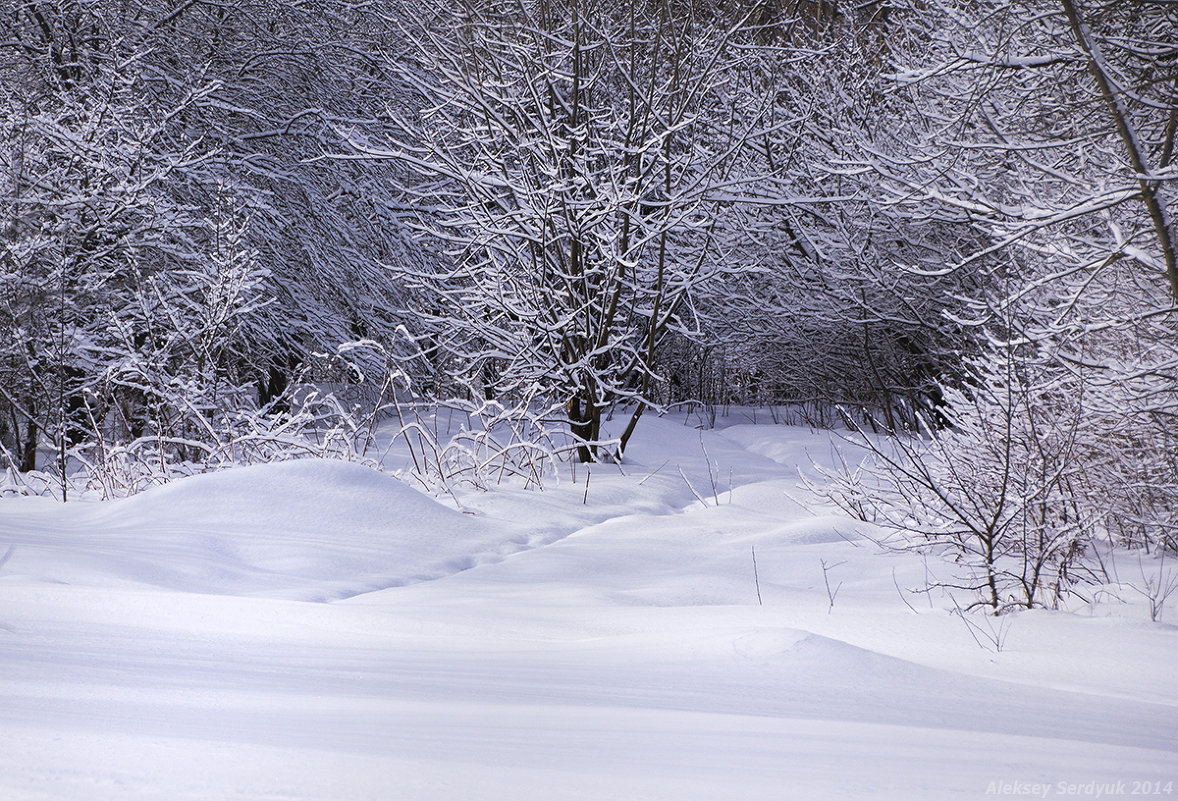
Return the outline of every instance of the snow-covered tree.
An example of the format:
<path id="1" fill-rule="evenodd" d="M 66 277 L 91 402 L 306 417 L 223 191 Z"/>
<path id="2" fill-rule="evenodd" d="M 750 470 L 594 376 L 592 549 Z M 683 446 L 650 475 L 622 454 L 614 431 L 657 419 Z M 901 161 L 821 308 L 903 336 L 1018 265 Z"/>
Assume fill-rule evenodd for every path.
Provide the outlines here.
<path id="1" fill-rule="evenodd" d="M 722 344 L 733 399 L 798 404 L 816 424 L 836 421 L 835 404 L 855 409 L 858 417 L 884 430 L 914 429 L 916 416 L 932 413 L 939 402 L 940 383 L 960 378 L 962 354 L 977 350 L 958 321 L 965 312 L 963 298 L 977 295 L 989 279 L 983 270 L 942 271 L 948 255 L 983 247 L 988 239 L 964 218 L 930 220 L 886 202 L 880 179 L 855 149 L 896 148 L 925 120 L 881 69 L 894 24 L 885 4 L 864 4 L 855 8 L 809 3 L 812 13 L 772 30 L 802 57 L 779 72 L 772 112 L 783 124 L 758 143 L 758 155 L 773 180 L 764 182 L 764 199 L 746 214 L 760 252 L 729 280 L 727 290 L 713 312 L 712 340 Z"/>
<path id="2" fill-rule="evenodd" d="M 1133 545 L 1173 547 L 1178 488 L 1173 451 L 1174 411 L 1178 406 L 1178 340 L 1176 334 L 1174 147 L 1177 124 L 1178 9 L 1168 4 L 1044 2 L 893 4 L 890 22 L 897 26 L 888 51 L 894 94 L 908 99 L 917 122 L 890 143 L 860 136 L 846 167 L 858 166 L 877 178 L 882 209 L 930 224 L 968 225 L 982 237 L 972 248 L 942 251 L 940 267 L 902 262 L 896 267 L 930 279 L 981 272 L 985 277 L 959 321 L 982 336 L 965 383 L 946 389 L 951 430 L 932 434 L 928 451 L 908 445 L 877 474 L 885 490 L 876 494 L 870 481 L 842 483 L 843 498 L 903 498 L 888 523 L 926 535 L 949 520 L 972 519 L 969 557 L 984 577 L 985 602 L 998 609 L 1008 600 L 1000 578 L 1017 579 L 1025 604 L 1038 603 L 1044 575 L 1056 575 L 1048 584 L 1061 593 L 1094 536 Z M 1013 554 L 1022 559 L 1019 570 L 999 566 Z"/>
<path id="3" fill-rule="evenodd" d="M 432 272 L 401 270 L 428 298 L 416 317 L 452 359 L 456 373 L 491 396 L 513 397 L 537 391 L 564 405 L 583 461 L 598 459 L 603 412 L 618 402 L 630 404 L 631 416 L 615 455 L 620 455 L 640 415 L 653 403 L 657 351 L 672 331 L 690 337 L 701 334 L 695 305 L 711 281 L 732 267 L 729 218 L 747 198 L 751 144 L 767 124 L 768 76 L 751 48 L 742 20 L 725 27 L 670 2 L 574 3 L 554 1 L 425 5 L 420 26 L 409 29 L 396 68 L 424 99 L 418 116 L 391 109 L 404 133 L 392 142 L 352 135 L 357 154 L 404 163 L 420 177 L 410 190 L 428 232 L 448 248 L 453 268 Z"/>
<path id="4" fill-rule="evenodd" d="M 385 189 L 370 191 L 387 170 L 314 159 L 332 147 L 336 123 L 374 124 L 377 98 L 382 105 L 391 90 L 378 55 L 384 28 L 341 1 L 307 12 L 294 3 L 235 0 L 217 5 L 29 0 L 0 15 L 0 201 L 3 253 L 1 442 L 17 468 L 33 469 L 42 436 L 53 441 L 60 463 L 69 445 L 94 436 L 116 442 L 150 433 L 179 443 L 196 434 L 182 431 L 211 404 L 266 404 L 282 392 L 309 354 L 359 336 L 391 338 L 404 301 L 383 262 L 419 259 Z"/>
<path id="5" fill-rule="evenodd" d="M 174 190 L 185 172 L 200 166 L 203 156 L 168 136 L 172 117 L 186 112 L 199 90 L 187 91 L 171 109 L 156 105 L 142 95 L 139 83 L 143 66 L 136 53 L 121 52 L 92 10 L 76 4 L 54 9 L 33 4 L 19 10 L 35 23 L 18 28 L 4 50 L 2 191 L 4 202 L 3 304 L 5 401 L 14 417 L 25 425 L 19 462 L 24 470 L 34 467 L 38 435 L 44 433 L 54 442 L 63 470 L 65 449 L 83 439 L 85 400 L 110 362 L 103 341 L 105 330 L 120 321 L 145 283 L 200 258 L 203 220 Z"/>

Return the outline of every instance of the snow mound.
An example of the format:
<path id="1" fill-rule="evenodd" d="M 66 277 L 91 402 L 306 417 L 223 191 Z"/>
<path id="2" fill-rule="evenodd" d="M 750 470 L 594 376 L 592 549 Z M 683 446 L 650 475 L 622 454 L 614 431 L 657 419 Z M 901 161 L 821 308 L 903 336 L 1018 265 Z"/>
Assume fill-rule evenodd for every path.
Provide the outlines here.
<path id="1" fill-rule="evenodd" d="M 475 520 L 448 508 L 391 477 L 352 463 L 303 459 L 197 476 L 114 502 L 56 505 L 40 499 L 0 506 L 0 547 L 16 546 L 4 572 L 10 576 L 25 575 L 59 583 L 98 585 L 134 583 L 190 592 L 276 597 L 294 600 L 327 600 L 430 579 L 462 571 L 503 550 L 502 539 Z"/>

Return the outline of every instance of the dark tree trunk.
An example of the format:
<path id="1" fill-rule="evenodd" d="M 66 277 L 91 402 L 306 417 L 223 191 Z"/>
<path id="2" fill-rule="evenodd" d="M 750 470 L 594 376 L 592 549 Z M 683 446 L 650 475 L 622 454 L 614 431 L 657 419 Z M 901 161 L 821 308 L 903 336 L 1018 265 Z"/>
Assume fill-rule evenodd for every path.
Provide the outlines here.
<path id="1" fill-rule="evenodd" d="M 20 464 L 19 468 L 21 472 L 27 472 L 35 470 L 37 465 L 37 457 L 38 427 L 35 421 L 31 417 L 27 423 L 26 436 L 20 454 Z"/>
<path id="2" fill-rule="evenodd" d="M 276 365 L 271 365 L 268 371 L 267 380 L 260 387 L 260 404 L 265 407 L 282 396 L 289 384 L 288 375 Z M 289 404 L 276 404 L 275 411 L 285 412 L 289 411 Z"/>
<path id="3" fill-rule="evenodd" d="M 600 421 L 601 409 L 581 393 L 577 393 L 571 400 L 568 407 L 570 432 L 578 443 L 577 450 L 579 462 L 588 463 L 597 461 L 596 444 L 600 429 Z"/>

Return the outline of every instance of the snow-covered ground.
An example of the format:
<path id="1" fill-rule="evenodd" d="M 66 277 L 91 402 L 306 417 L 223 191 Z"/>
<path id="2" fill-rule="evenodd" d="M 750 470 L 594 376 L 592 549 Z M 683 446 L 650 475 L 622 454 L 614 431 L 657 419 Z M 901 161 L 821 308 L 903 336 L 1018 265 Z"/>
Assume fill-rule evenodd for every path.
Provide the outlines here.
<path id="1" fill-rule="evenodd" d="M 907 593 L 943 566 L 877 550 L 854 521 L 802 507 L 796 468 L 830 456 L 830 435 L 781 426 L 741 424 L 730 417 L 727 427 L 702 432 L 673 419 L 643 419 L 624 470 L 605 466 L 541 493 L 512 488 L 463 496 L 468 515 L 382 474 L 352 464 L 304 460 L 189 478 L 121 502 L 60 504 L 40 499 L 0 500 L 0 585 L 0 799 L 512 799 L 671 799 L 977 799 L 1015 795 L 1060 798 L 1166 797 L 1178 791 L 1178 632 L 1173 614 L 1155 624 L 1135 597 L 1072 610 L 963 620 L 945 597 Z"/>

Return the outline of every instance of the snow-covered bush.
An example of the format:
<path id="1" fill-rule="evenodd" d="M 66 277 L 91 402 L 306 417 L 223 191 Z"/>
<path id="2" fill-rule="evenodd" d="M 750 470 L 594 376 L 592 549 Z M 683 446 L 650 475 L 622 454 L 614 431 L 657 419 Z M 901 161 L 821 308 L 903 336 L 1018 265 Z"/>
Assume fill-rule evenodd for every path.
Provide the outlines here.
<path id="1" fill-rule="evenodd" d="M 557 478 L 559 463 L 572 458 L 578 446 L 564 427 L 564 410 L 522 401 L 516 406 L 504 406 L 494 401 L 453 399 L 424 408 L 416 404 L 408 408 L 396 407 L 396 414 L 400 427 L 396 436 L 406 443 L 413 465 L 412 477 L 430 489 L 441 489 L 451 494 L 459 487 L 465 485 L 482 490 L 507 482 L 525 488 L 540 489 Z"/>
<path id="2" fill-rule="evenodd" d="M 979 602 L 998 612 L 1012 605 L 1053 604 L 1068 593 L 1088 593 L 1084 588 L 1110 580 L 1100 554 L 1111 547 L 1174 551 L 1178 485 L 1172 425 L 1175 402 L 1172 380 L 1164 372 L 1178 360 L 1178 347 L 1158 330 L 1151 336 L 1139 321 L 1121 326 L 1103 325 L 1098 332 L 1084 331 L 1082 347 L 1044 334 L 1036 343 L 1022 337 L 995 339 L 983 355 L 969 362 L 970 377 L 962 387 L 945 387 L 945 404 L 939 426 L 924 425 L 918 437 L 872 438 L 858 430 L 855 440 L 868 449 L 868 457 L 861 466 L 826 472 L 830 483 L 815 490 L 847 512 L 892 531 L 891 546 L 945 552 L 960 569 L 955 579 L 939 583 L 979 593 Z M 1102 320 L 1111 309 L 1101 306 Z"/>
<path id="3" fill-rule="evenodd" d="M 969 226 L 977 238 L 934 250 L 939 265 L 896 263 L 899 271 L 936 281 L 950 275 L 983 275 L 955 313 L 957 323 L 987 345 L 968 364 L 964 381 L 944 387 L 943 426 L 924 425 L 923 437 L 876 444 L 864 473 L 835 477 L 829 497 L 903 534 L 904 545 L 946 547 L 963 568 L 961 586 L 977 591 L 990 609 L 1047 602 L 1105 575 L 1092 543 L 1173 548 L 1178 489 L 1173 433 L 1178 397 L 1178 246 L 1172 220 L 1178 207 L 1171 177 L 1178 104 L 1169 84 L 1156 81 L 1160 62 L 1173 56 L 1174 8 L 1122 3 L 988 2 L 896 3 L 888 19 L 898 33 L 888 49 L 892 98 L 906 98 L 910 124 L 888 144 L 861 132 L 849 139 L 847 162 L 874 176 L 877 207 L 928 226 Z"/>
<path id="4" fill-rule="evenodd" d="M 889 547 L 931 551 L 946 556 L 955 566 L 954 577 L 936 582 L 947 588 L 966 590 L 977 595 L 977 603 L 997 613 L 1011 607 L 1053 603 L 1093 576 L 1086 559 L 1097 515 L 1084 496 L 1086 466 L 1079 456 L 1084 424 L 1082 391 L 1073 397 L 1074 387 L 1046 386 L 1034 382 L 1024 369 L 1025 363 L 1008 349 L 995 349 L 987 360 L 976 360 L 965 388 L 946 388 L 945 426 L 923 428 L 921 437 L 872 438 L 853 423 L 854 441 L 866 447 L 869 456 L 857 468 L 823 472 L 829 483 L 811 488 L 848 513 L 892 532 L 884 541 Z"/>

